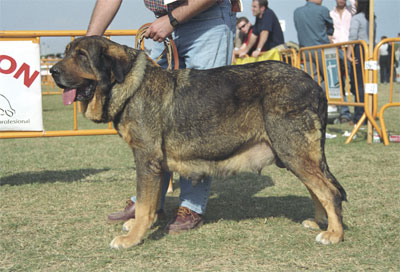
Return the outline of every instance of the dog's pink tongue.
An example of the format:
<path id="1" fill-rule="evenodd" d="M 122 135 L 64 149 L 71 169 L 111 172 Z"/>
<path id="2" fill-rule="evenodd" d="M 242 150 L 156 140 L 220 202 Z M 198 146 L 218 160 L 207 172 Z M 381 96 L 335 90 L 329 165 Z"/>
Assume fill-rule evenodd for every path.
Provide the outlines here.
<path id="1" fill-rule="evenodd" d="M 72 104 L 74 102 L 76 95 L 76 89 L 64 89 L 62 96 L 63 98 L 63 102 L 65 106 L 68 105 Z"/>

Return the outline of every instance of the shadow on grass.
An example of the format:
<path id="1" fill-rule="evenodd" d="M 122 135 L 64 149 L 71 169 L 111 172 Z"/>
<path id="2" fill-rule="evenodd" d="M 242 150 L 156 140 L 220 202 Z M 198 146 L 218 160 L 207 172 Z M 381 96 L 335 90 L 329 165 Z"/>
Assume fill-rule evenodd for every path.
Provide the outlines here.
<path id="1" fill-rule="evenodd" d="M 43 183 L 66 182 L 71 182 L 80 180 L 88 176 L 103 172 L 111 170 L 105 167 L 104 169 L 86 169 L 70 170 L 50 171 L 46 171 L 30 172 L 20 173 L 0 178 L 0 186 L 5 185 L 20 185 L 36 183 Z"/>
<path id="2" fill-rule="evenodd" d="M 222 180 L 213 180 L 212 193 L 218 196 L 209 199 L 207 207 L 207 213 L 205 217 L 205 224 L 218 222 L 222 219 L 227 220 L 241 221 L 247 219 L 278 217 L 285 217 L 297 223 L 301 223 L 305 219 L 310 218 L 314 216 L 314 210 L 313 203 L 310 197 L 292 195 L 280 196 L 268 196 L 268 192 L 263 193 L 262 190 L 274 186 L 273 180 L 267 176 L 260 176 L 255 174 L 245 173 Z M 165 235 L 164 228 L 169 220 L 175 215 L 168 211 L 168 218 L 160 221 L 155 224 L 159 226 L 157 230 L 150 234 L 149 238 L 156 240 L 160 239 Z M 170 202 L 179 203 L 177 197 L 167 197 L 166 203 L 169 204 L 166 210 L 170 210 Z M 295 186 L 304 186 L 300 180 Z"/>

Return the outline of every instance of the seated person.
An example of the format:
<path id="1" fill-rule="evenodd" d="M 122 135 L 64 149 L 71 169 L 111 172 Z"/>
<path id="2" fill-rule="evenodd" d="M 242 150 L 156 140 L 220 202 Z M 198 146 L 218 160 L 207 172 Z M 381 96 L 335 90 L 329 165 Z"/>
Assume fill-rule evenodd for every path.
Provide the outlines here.
<path id="1" fill-rule="evenodd" d="M 253 0 L 252 6 L 252 10 L 253 14 L 256 18 L 256 22 L 253 29 L 249 42 L 245 49 L 240 50 L 239 57 L 244 57 L 256 44 L 256 49 L 252 52 L 251 57 L 258 57 L 262 51 L 267 51 L 279 45 L 284 44 L 284 38 L 283 34 L 278 18 L 272 10 L 268 8 L 268 0 Z"/>
<path id="2" fill-rule="evenodd" d="M 254 27 L 246 17 L 241 17 L 237 19 L 237 23 L 236 25 L 237 29 L 239 32 L 239 37 L 237 38 L 241 38 L 241 46 L 235 49 L 233 53 L 234 53 L 234 57 L 239 57 L 240 52 L 244 50 L 248 44 L 250 40 L 250 38 L 253 32 Z M 253 46 L 253 47 L 249 49 L 248 54 L 249 55 L 253 54 L 251 53 L 256 49 L 257 41 Z"/>

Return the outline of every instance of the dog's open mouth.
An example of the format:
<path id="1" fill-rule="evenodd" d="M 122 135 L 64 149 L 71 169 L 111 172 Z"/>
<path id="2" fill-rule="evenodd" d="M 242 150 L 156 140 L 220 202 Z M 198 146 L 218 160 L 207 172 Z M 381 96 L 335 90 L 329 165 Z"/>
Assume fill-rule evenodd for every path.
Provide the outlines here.
<path id="1" fill-rule="evenodd" d="M 73 103 L 75 101 L 85 101 L 89 100 L 93 97 L 96 86 L 95 82 L 90 82 L 90 84 L 84 87 L 80 87 L 71 89 L 67 88 L 64 89 L 62 97 L 63 97 L 63 101 L 64 105 L 69 105 Z"/>

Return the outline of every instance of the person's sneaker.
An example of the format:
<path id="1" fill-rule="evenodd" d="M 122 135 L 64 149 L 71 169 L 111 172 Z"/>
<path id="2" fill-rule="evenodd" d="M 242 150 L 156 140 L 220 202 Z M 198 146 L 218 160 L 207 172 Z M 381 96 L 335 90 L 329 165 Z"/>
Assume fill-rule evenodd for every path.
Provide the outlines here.
<path id="1" fill-rule="evenodd" d="M 170 234 L 177 234 L 181 232 L 189 230 L 194 229 L 201 226 L 203 222 L 202 216 L 191 210 L 185 207 L 180 206 L 178 210 L 177 214 L 174 219 L 170 221 L 166 227 L 166 231 Z"/>
<path id="2" fill-rule="evenodd" d="M 123 211 L 115 212 L 108 215 L 108 220 L 113 221 L 126 221 L 130 219 L 135 218 L 135 202 L 131 201 L 133 200 L 129 200 L 126 202 L 127 204 Z"/>

